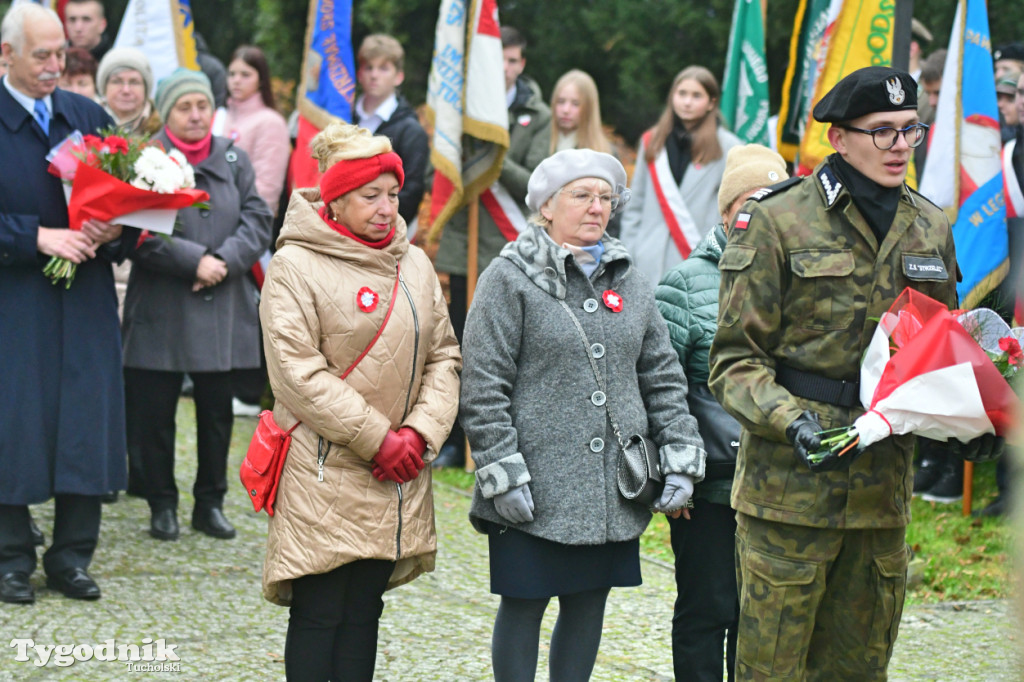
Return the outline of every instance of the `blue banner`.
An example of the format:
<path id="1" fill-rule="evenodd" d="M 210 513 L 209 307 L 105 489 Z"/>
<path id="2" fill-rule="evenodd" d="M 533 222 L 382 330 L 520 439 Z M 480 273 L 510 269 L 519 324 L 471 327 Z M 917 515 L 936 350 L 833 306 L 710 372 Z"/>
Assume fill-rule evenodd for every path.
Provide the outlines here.
<path id="1" fill-rule="evenodd" d="M 1008 235 L 1006 225 L 1006 210 L 1000 158 L 999 119 L 994 82 L 988 17 L 984 0 L 968 0 L 962 40 L 961 85 L 962 127 L 959 141 L 960 173 L 959 211 L 953 229 L 959 266 L 964 280 L 957 285 L 962 306 L 973 307 L 1004 278 L 1008 265 Z"/>
<path id="2" fill-rule="evenodd" d="M 351 122 L 356 81 L 353 49 L 351 41 L 352 13 L 352 0 L 311 0 L 303 78 L 299 94 L 300 112 L 317 127 L 322 129 L 333 116 Z"/>

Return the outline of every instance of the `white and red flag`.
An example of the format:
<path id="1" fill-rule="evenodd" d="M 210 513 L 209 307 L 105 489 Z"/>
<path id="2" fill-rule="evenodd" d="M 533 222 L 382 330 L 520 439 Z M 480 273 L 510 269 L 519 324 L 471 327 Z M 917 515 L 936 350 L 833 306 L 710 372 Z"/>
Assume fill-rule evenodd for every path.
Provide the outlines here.
<path id="1" fill-rule="evenodd" d="M 504 80 L 503 57 L 496 0 L 442 0 L 437 24 L 432 66 L 428 81 L 427 114 L 434 127 L 431 161 L 435 169 L 430 212 L 432 231 L 435 235 L 457 210 L 481 194 L 497 181 L 509 143 L 508 118 Z"/>

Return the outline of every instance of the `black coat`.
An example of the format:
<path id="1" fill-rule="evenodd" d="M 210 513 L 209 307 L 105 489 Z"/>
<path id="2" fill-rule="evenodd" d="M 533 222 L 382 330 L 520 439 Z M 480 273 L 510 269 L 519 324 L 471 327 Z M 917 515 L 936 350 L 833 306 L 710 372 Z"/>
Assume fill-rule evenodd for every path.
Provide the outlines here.
<path id="1" fill-rule="evenodd" d="M 53 112 L 48 139 L 26 111 L 0 83 L 0 389 L 0 504 L 16 505 L 42 502 L 57 493 L 96 495 L 126 486 L 126 454 L 120 335 L 111 262 L 121 260 L 134 245 L 139 231 L 126 227 L 121 239 L 101 248 L 98 257 L 81 264 L 70 290 L 51 283 L 41 272 L 48 259 L 37 250 L 38 226 L 59 227 L 69 224 L 61 180 L 47 173 L 46 153 L 76 129 L 87 135 L 113 124 L 100 106 L 82 96 L 57 89 L 52 96 Z"/>
<path id="2" fill-rule="evenodd" d="M 390 118 L 379 126 L 375 134 L 387 136 L 391 140 L 394 150 L 402 160 L 405 177 L 403 186 L 399 193 L 399 213 L 409 225 L 417 216 L 419 207 L 425 191 L 425 178 L 429 152 L 428 138 L 415 112 L 403 97 L 398 96 L 398 107 Z"/>

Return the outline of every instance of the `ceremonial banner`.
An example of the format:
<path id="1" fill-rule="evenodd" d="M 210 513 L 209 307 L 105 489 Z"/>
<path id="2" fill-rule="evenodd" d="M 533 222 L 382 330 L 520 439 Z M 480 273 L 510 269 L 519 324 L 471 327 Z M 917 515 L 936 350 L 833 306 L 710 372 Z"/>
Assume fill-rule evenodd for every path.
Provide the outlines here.
<path id="1" fill-rule="evenodd" d="M 891 0 L 843 0 L 834 30 L 829 38 L 823 71 L 815 83 L 811 107 L 816 103 L 844 77 L 857 69 L 870 66 L 892 66 L 892 46 L 895 29 L 894 11 L 895 3 Z M 798 157 L 798 174 L 809 174 L 817 164 L 834 151 L 827 139 L 827 132 L 830 125 L 817 122 L 809 114 Z"/>
<path id="2" fill-rule="evenodd" d="M 958 263 L 964 279 L 957 287 L 961 308 L 972 308 L 1001 282 L 1008 270 L 1008 236 L 1006 226 L 1006 209 L 1000 152 L 1001 145 L 987 12 L 984 0 L 960 0 L 949 44 L 934 125 L 929 132 L 929 150 L 920 188 L 921 193 L 946 211 L 952 221 Z"/>
<path id="3" fill-rule="evenodd" d="M 786 160 L 794 163 L 810 112 L 816 81 L 822 68 L 835 21 L 843 0 L 800 0 L 796 16 L 790 47 L 789 62 L 784 82 L 778 128 L 770 134 L 777 134 L 778 151 Z"/>
<path id="4" fill-rule="evenodd" d="M 196 45 L 194 40 L 192 11 L 189 0 L 129 0 L 113 48 L 132 47 L 140 50 L 146 55 L 153 72 L 153 96 L 157 82 L 180 67 L 199 71 Z"/>
<path id="5" fill-rule="evenodd" d="M 736 0 L 734 10 L 722 91 L 721 110 L 728 126 L 743 142 L 769 145 L 768 121 L 769 109 L 768 74 L 765 58 L 764 23 L 761 0 Z"/>
<path id="6" fill-rule="evenodd" d="M 442 0 L 436 30 L 432 67 L 428 80 L 427 115 L 434 127 L 431 161 L 435 169 L 431 198 L 432 235 L 436 236 L 447 220 L 462 206 L 482 193 L 497 180 L 509 143 L 508 118 L 498 14 L 495 0 Z"/>
<path id="7" fill-rule="evenodd" d="M 352 10 L 351 0 L 310 0 L 301 82 L 298 87 L 296 100 L 299 113 L 296 145 L 289 164 L 289 181 L 292 188 L 317 186 L 320 175 L 316 161 L 310 157 L 309 144 L 313 137 L 333 120 L 351 122 L 355 88 L 355 66 L 351 40 Z"/>

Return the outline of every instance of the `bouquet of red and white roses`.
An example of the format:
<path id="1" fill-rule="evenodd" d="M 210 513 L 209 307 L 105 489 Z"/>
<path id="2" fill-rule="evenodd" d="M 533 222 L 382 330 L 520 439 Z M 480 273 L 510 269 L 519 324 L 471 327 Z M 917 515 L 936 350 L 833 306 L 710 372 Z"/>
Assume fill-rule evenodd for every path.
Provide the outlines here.
<path id="1" fill-rule="evenodd" d="M 860 399 L 867 411 L 852 426 L 820 431 L 823 448 L 809 456 L 816 462 L 831 454 L 843 454 L 854 447 L 865 447 L 894 434 L 914 433 L 920 436 L 944 441 L 954 437 L 964 443 L 989 432 L 1004 437 L 1015 424 L 1021 404 L 1011 385 L 1024 366 L 1024 354 L 1020 346 L 1024 328 L 1011 329 L 993 310 L 951 311 L 935 300 L 907 287 L 881 319 L 863 359 L 860 378 Z"/>
<path id="2" fill-rule="evenodd" d="M 177 211 L 182 208 L 205 205 L 210 196 L 204 191 L 195 189 L 194 170 L 178 150 L 166 153 L 160 144 L 145 137 L 108 134 L 104 137 L 80 134 L 77 130 L 47 154 L 51 173 L 61 178 L 67 187 L 69 228 L 78 231 L 87 220 L 113 221 L 167 234 L 172 232 Z M 77 266 L 64 258 L 52 257 L 43 271 L 55 284 L 63 279 L 69 289 Z"/>

